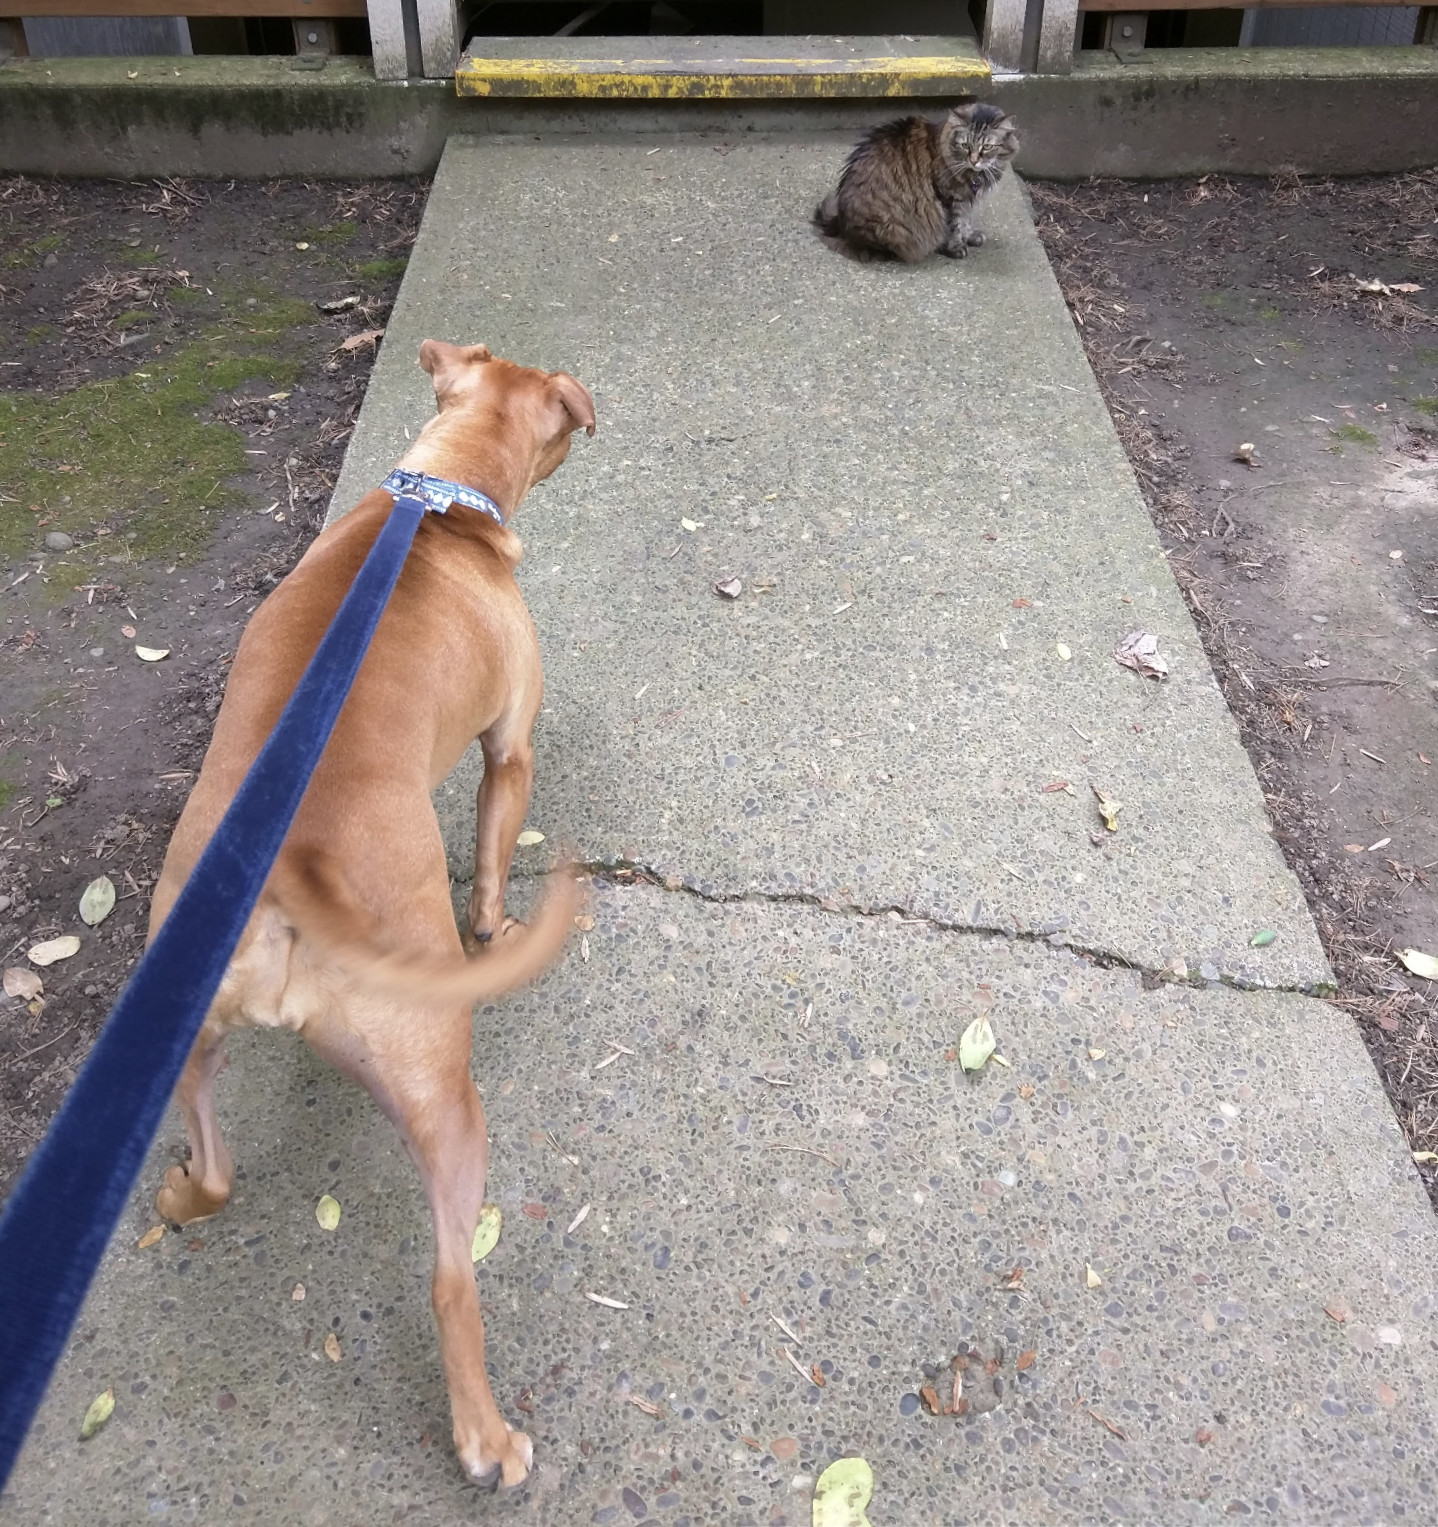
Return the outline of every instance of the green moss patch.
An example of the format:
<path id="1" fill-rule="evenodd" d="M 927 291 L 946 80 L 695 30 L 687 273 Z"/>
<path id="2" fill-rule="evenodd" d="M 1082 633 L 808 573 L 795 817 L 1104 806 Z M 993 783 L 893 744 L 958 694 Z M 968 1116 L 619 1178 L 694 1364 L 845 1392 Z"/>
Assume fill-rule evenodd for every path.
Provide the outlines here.
<path id="1" fill-rule="evenodd" d="M 347 242 L 355 237 L 358 230 L 357 224 L 351 220 L 343 220 L 318 228 L 305 231 L 298 235 L 299 240 L 315 244 L 337 244 Z"/>
<path id="2" fill-rule="evenodd" d="M 1410 399 L 1411 406 L 1421 412 L 1430 416 L 1438 416 L 1438 397 L 1424 396 Z"/>
<path id="3" fill-rule="evenodd" d="M 59 250 L 65 243 L 64 234 L 52 233 L 46 235 L 4 255 L 0 260 L 0 267 L 14 269 L 29 268 L 40 264 L 46 255 Z"/>
<path id="4" fill-rule="evenodd" d="M 408 262 L 407 256 L 398 258 L 378 259 L 358 265 L 355 269 L 356 276 L 371 279 L 386 279 L 405 274 Z"/>
<path id="5" fill-rule="evenodd" d="M 290 356 L 289 332 L 315 317 L 307 303 L 274 301 L 227 318 L 196 342 L 167 355 L 146 360 L 135 371 L 56 396 L 22 391 L 0 392 L 0 556 L 38 547 L 43 533 L 39 519 L 82 540 L 102 529 L 111 533 L 90 552 L 83 548 L 65 559 L 69 567 L 126 547 L 132 556 L 173 556 L 205 545 L 221 513 L 240 497 L 230 482 L 249 468 L 243 433 L 235 427 L 201 419 L 198 412 L 216 398 L 259 378 L 278 386 L 291 384 L 301 371 L 300 361 Z"/>
<path id="6" fill-rule="evenodd" d="M 1373 447 L 1377 446 L 1377 437 L 1371 432 L 1365 428 L 1356 424 L 1349 423 L 1339 426 L 1330 432 L 1337 438 L 1342 441 Z"/>

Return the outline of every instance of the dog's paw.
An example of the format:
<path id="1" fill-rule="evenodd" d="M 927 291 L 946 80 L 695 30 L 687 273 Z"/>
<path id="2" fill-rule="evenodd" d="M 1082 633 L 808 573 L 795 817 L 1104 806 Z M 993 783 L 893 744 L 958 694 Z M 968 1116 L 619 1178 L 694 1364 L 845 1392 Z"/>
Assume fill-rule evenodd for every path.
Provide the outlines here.
<path id="1" fill-rule="evenodd" d="M 506 1488 L 518 1487 L 528 1477 L 533 1461 L 533 1445 L 528 1435 L 507 1427 L 505 1444 L 496 1452 L 486 1448 L 481 1439 L 466 1447 L 456 1436 L 456 1447 L 461 1463 L 470 1479 L 477 1483 L 492 1482 L 497 1474 L 499 1484 Z"/>
<path id="2" fill-rule="evenodd" d="M 226 1200 L 222 1197 L 217 1199 L 205 1193 L 198 1182 L 191 1178 L 186 1166 L 174 1165 L 168 1169 L 163 1185 L 156 1197 L 156 1208 L 161 1217 L 174 1224 L 185 1226 L 210 1218 L 222 1209 Z"/>

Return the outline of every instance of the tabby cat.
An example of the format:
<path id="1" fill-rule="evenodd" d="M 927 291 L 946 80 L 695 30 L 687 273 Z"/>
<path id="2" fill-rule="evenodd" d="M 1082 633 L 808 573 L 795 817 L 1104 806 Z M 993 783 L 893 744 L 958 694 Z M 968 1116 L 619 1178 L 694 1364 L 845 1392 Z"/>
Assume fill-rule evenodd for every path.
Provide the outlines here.
<path id="1" fill-rule="evenodd" d="M 838 187 L 816 209 L 813 221 L 820 231 L 860 259 L 895 258 L 907 262 L 918 262 L 937 252 L 956 259 L 984 242 L 984 235 L 972 226 L 978 199 L 996 184 L 1019 145 L 1014 120 L 992 104 L 972 103 L 952 109 L 941 124 L 915 115 L 872 129 L 855 147 L 843 168 Z"/>

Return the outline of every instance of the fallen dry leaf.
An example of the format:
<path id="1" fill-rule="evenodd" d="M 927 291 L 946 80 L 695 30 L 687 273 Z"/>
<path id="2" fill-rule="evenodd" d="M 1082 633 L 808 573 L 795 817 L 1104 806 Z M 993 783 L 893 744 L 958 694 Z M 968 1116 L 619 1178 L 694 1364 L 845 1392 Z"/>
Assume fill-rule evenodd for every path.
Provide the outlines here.
<path id="1" fill-rule="evenodd" d="M 136 628 L 130 625 L 125 625 L 121 627 L 121 635 L 128 640 L 134 640 L 137 634 Z"/>
<path id="2" fill-rule="evenodd" d="M 358 333 L 347 337 L 341 344 L 340 349 L 351 353 L 366 345 L 373 348 L 383 336 L 385 332 L 385 328 L 377 328 Z"/>
<path id="3" fill-rule="evenodd" d="M 326 1335 L 322 1349 L 332 1362 L 339 1363 L 342 1358 L 342 1351 L 336 1334 L 332 1331 Z"/>
<path id="4" fill-rule="evenodd" d="M 316 1206 L 315 1217 L 321 1228 L 327 1231 L 334 1231 L 340 1222 L 341 1214 L 341 1205 L 327 1192 L 321 1197 Z"/>
<path id="5" fill-rule="evenodd" d="M 874 1481 L 871 1468 L 864 1458 L 852 1457 L 838 1460 L 825 1469 L 816 1483 L 812 1511 L 812 1527 L 871 1527 L 866 1508 L 872 1497 Z"/>
<path id="6" fill-rule="evenodd" d="M 920 1389 L 920 1398 L 930 1414 L 936 1416 L 940 1414 L 940 1406 L 937 1394 L 932 1386 L 926 1385 Z"/>
<path id="7" fill-rule="evenodd" d="M 737 599 L 742 591 L 742 582 L 737 576 L 714 583 L 714 591 L 722 597 L 731 600 Z"/>
<path id="8" fill-rule="evenodd" d="M 1398 956 L 1403 965 L 1412 973 L 1429 980 L 1438 980 L 1438 958 L 1413 948 L 1399 950 Z"/>
<path id="9" fill-rule="evenodd" d="M 1240 444 L 1234 453 L 1233 459 L 1252 469 L 1260 465 L 1257 455 L 1255 443 L 1246 442 Z"/>
<path id="10" fill-rule="evenodd" d="M 1021 1099 L 1028 1100 L 1035 1096 L 1036 1089 L 1032 1084 L 1024 1083 L 1019 1087 L 1019 1095 Z"/>
<path id="11" fill-rule="evenodd" d="M 651 1417 L 660 1417 L 663 1413 L 661 1407 L 657 1404 L 644 1397 L 632 1394 L 627 1397 L 629 1403 Z"/>
<path id="12" fill-rule="evenodd" d="M 996 1047 L 996 1041 L 987 1015 L 981 1015 L 970 1023 L 961 1037 L 958 1050 L 961 1067 L 965 1072 L 978 1072 L 992 1055 Z"/>
<path id="13" fill-rule="evenodd" d="M 116 887 L 107 875 L 101 875 L 88 884 L 80 899 L 79 910 L 82 919 L 88 926 L 96 926 L 108 916 L 116 904 Z"/>
<path id="14" fill-rule="evenodd" d="M 134 649 L 137 657 L 146 662 L 152 663 L 161 661 L 169 655 L 171 649 L 165 648 L 153 648 L 137 644 Z"/>
<path id="15" fill-rule="evenodd" d="M 582 914 L 573 919 L 575 927 L 584 932 L 593 931 L 595 924 L 595 920 L 593 916 L 588 914 Z"/>
<path id="16" fill-rule="evenodd" d="M 19 967 L 6 967 L 3 973 L 3 991 L 8 996 L 28 1001 L 40 996 L 43 991 L 43 982 L 35 972 Z"/>
<path id="17" fill-rule="evenodd" d="M 1122 809 L 1121 803 L 1108 796 L 1096 786 L 1091 785 L 1101 817 L 1107 830 L 1116 833 L 1118 812 Z"/>
<path id="18" fill-rule="evenodd" d="M 1352 1318 L 1352 1311 L 1345 1303 L 1339 1302 L 1324 1308 L 1324 1313 L 1339 1324 L 1345 1323 Z"/>
<path id="19" fill-rule="evenodd" d="M 306 1287 L 301 1283 L 297 1283 L 292 1290 L 291 1297 L 292 1302 L 303 1302 L 306 1297 Z"/>
<path id="20" fill-rule="evenodd" d="M 535 846 L 545 841 L 545 834 L 537 830 L 531 829 L 526 829 L 519 834 L 517 840 L 518 846 L 523 847 Z"/>
<path id="21" fill-rule="evenodd" d="M 591 1211 L 591 1205 L 586 1203 L 579 1210 L 566 1228 L 566 1234 L 571 1235 L 581 1226 Z"/>
<path id="22" fill-rule="evenodd" d="M 585 1297 L 591 1301 L 604 1307 L 616 1310 L 629 1310 L 629 1304 L 586 1290 Z"/>
<path id="23" fill-rule="evenodd" d="M 1207 1429 L 1200 1427 L 1195 1434 L 1195 1440 L 1199 1446 L 1207 1446 L 1213 1439 L 1213 1433 Z"/>
<path id="24" fill-rule="evenodd" d="M 1031 1367 L 1036 1360 L 1036 1351 L 1031 1349 L 1020 1353 L 1016 1361 L 1016 1371 L 1024 1371 Z"/>
<path id="25" fill-rule="evenodd" d="M 1056 652 L 1062 661 L 1067 662 L 1071 660 L 1072 656 L 1071 649 L 1065 644 L 1061 642 L 1056 644 Z"/>
<path id="26" fill-rule="evenodd" d="M 817 1362 L 811 1365 L 810 1376 L 815 1387 L 822 1388 L 826 1386 L 826 1379 L 819 1364 Z"/>
<path id="27" fill-rule="evenodd" d="M 70 933 L 43 942 L 31 947 L 27 952 L 27 956 L 33 964 L 45 967 L 72 956 L 80 950 L 80 942 L 79 937 Z"/>
<path id="28" fill-rule="evenodd" d="M 145 1232 L 136 1243 L 137 1249 L 147 1249 L 157 1244 L 164 1236 L 166 1228 L 162 1225 L 156 1225 Z"/>
<path id="29" fill-rule="evenodd" d="M 499 1239 L 502 1223 L 502 1211 L 498 1205 L 490 1204 L 482 1208 L 472 1242 L 471 1250 L 472 1262 L 476 1263 L 484 1258 L 494 1249 Z"/>
<path id="30" fill-rule="evenodd" d="M 115 1408 L 114 1389 L 110 1388 L 95 1398 L 87 1409 L 83 1418 L 80 1433 L 81 1440 L 86 1440 L 93 1436 L 110 1418 Z"/>
<path id="31" fill-rule="evenodd" d="M 1135 630 L 1128 633 L 1114 649 L 1114 656 L 1121 665 L 1127 666 L 1144 676 L 1161 680 L 1168 676 L 1169 670 L 1167 662 L 1158 652 L 1158 638 L 1152 633 L 1140 630 Z"/>
<path id="32" fill-rule="evenodd" d="M 1087 1052 L 1091 1061 L 1097 1061 L 1103 1058 L 1106 1054 L 1106 1050 L 1102 1048 L 1089 1047 Z"/>
<path id="33" fill-rule="evenodd" d="M 1086 1264 L 1085 1279 L 1087 1288 L 1096 1289 L 1102 1286 L 1102 1280 L 1099 1274 L 1094 1270 L 1092 1266 Z"/>

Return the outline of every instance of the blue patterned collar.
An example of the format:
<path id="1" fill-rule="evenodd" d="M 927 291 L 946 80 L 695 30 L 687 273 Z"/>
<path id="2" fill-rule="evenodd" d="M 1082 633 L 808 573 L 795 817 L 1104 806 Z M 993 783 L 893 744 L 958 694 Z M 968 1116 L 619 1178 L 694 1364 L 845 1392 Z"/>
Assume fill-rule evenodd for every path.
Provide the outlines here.
<path id="1" fill-rule="evenodd" d="M 428 474 L 396 467 L 380 486 L 396 498 L 407 496 L 420 499 L 429 511 L 443 514 L 454 503 L 483 512 L 503 527 L 504 519 L 498 506 L 484 493 Z"/>

